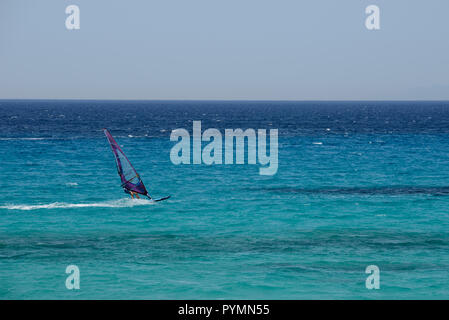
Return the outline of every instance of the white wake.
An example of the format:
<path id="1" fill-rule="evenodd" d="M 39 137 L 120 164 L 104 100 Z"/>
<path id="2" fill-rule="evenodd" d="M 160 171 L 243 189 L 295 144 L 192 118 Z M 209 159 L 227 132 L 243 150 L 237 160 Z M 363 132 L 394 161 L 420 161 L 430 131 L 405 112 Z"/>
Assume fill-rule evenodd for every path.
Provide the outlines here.
<path id="1" fill-rule="evenodd" d="M 82 208 L 89 208 L 93 207 L 106 208 L 125 208 L 130 207 L 150 205 L 154 204 L 154 202 L 150 200 L 138 199 L 121 199 L 119 200 L 107 201 L 103 202 L 91 203 L 71 203 L 57 202 L 46 204 L 27 205 L 25 204 L 16 204 L 6 205 L 0 206 L 0 209 L 17 210 L 27 211 L 31 210 L 50 209 L 59 209 Z"/>

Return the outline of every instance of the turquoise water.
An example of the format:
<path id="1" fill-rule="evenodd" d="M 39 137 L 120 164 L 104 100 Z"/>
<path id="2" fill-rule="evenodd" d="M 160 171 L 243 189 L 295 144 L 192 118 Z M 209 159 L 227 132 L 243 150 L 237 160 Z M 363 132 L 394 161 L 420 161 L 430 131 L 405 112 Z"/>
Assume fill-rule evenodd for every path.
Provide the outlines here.
<path id="1" fill-rule="evenodd" d="M 449 103 L 445 102 L 320 102 L 198 102 L 0 101 L 0 299 L 366 299 L 449 298 Z M 170 132 L 177 128 L 192 129 L 192 120 L 203 120 L 203 128 L 279 128 L 279 169 L 275 176 L 260 176 L 258 165 L 173 165 L 170 160 Z M 155 204 L 145 200 L 131 200 L 121 189 L 112 154 L 102 131 L 103 126 L 109 129 L 134 165 L 154 198 L 171 194 L 170 200 Z M 365 267 L 373 264 L 380 268 L 380 290 L 365 289 Z M 73 264 L 80 268 L 81 290 L 66 290 L 66 267 Z"/>

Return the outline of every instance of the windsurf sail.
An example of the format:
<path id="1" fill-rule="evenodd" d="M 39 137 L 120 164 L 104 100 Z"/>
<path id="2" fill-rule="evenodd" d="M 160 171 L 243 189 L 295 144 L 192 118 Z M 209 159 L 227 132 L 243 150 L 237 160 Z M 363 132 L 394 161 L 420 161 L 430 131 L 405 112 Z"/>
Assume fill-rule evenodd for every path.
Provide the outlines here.
<path id="1" fill-rule="evenodd" d="M 115 158 L 118 173 L 121 179 L 122 185 L 121 185 L 124 189 L 138 193 L 146 196 L 151 199 L 148 193 L 144 184 L 139 175 L 130 162 L 120 147 L 112 136 L 107 129 L 103 129 L 106 136 L 110 145 Z"/>

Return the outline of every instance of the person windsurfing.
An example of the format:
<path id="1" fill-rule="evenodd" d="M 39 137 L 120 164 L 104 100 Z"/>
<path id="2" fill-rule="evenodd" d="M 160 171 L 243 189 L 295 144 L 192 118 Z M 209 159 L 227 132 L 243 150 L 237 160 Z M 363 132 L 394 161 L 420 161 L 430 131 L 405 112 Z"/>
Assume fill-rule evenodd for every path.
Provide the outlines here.
<path id="1" fill-rule="evenodd" d="M 140 199 L 139 194 L 127 189 L 128 188 L 123 188 L 124 192 L 130 195 L 133 200 L 135 196 L 138 199 Z"/>
<path id="2" fill-rule="evenodd" d="M 153 199 L 149 194 L 142 180 L 139 175 L 130 162 L 120 147 L 112 136 L 107 129 L 103 129 L 104 132 L 107 138 L 114 156 L 116 164 L 118 174 L 121 180 L 121 187 L 123 188 L 124 192 L 130 195 L 133 200 L 135 198 L 140 199 L 140 195 L 148 197 L 152 201 L 156 202 L 168 199 L 171 197 L 169 196 L 157 199 Z"/>

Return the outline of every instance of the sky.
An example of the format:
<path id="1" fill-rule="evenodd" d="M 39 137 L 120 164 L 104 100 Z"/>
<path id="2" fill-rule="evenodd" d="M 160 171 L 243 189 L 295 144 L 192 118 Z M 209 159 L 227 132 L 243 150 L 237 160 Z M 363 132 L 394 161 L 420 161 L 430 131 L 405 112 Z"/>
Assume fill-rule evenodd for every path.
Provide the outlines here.
<path id="1" fill-rule="evenodd" d="M 0 99 L 135 99 L 238 100 L 449 100 L 449 0 L 307 0 L 71 0 L 0 0 Z M 376 4 L 380 9 L 380 30 L 368 30 L 365 26 L 365 7 Z M 80 7 L 80 30 L 66 30 L 66 6 L 73 4 Z"/>

